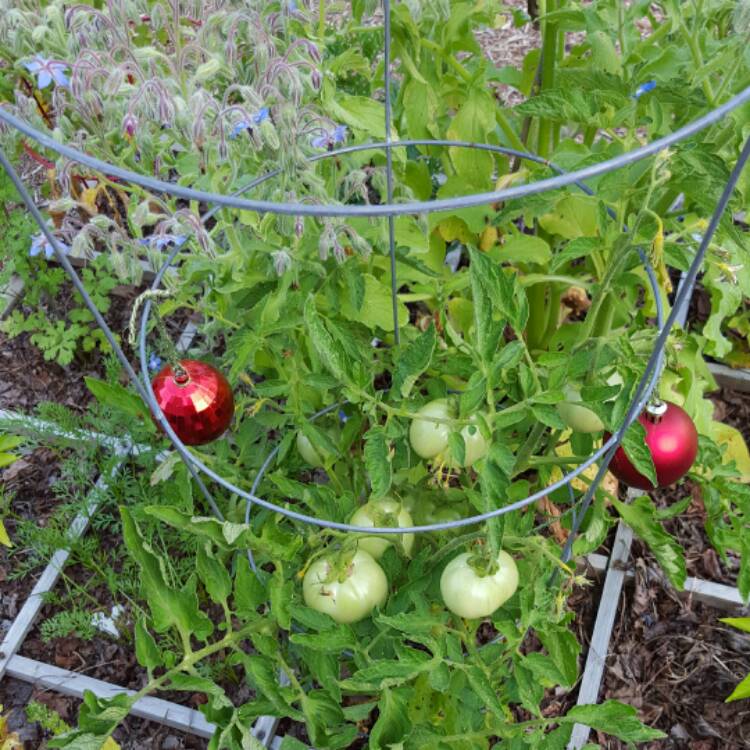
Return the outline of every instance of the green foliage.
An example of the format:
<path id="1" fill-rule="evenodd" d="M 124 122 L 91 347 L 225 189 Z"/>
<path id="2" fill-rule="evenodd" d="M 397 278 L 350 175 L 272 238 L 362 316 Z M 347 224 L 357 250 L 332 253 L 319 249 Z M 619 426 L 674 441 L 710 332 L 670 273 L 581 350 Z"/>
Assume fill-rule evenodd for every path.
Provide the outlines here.
<path id="1" fill-rule="evenodd" d="M 41 637 L 44 642 L 49 642 L 59 638 L 74 636 L 87 640 L 93 638 L 97 632 L 91 621 L 91 613 L 85 610 L 77 609 L 64 609 L 56 613 L 42 622 L 40 626 Z"/>

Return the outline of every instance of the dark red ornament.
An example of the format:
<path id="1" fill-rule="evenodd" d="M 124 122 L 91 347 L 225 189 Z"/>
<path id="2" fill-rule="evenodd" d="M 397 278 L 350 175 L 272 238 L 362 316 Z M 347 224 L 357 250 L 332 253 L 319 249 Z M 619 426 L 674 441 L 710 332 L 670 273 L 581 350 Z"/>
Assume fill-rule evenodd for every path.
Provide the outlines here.
<path id="1" fill-rule="evenodd" d="M 174 372 L 170 365 L 165 366 L 153 379 L 152 384 L 155 398 L 173 430 L 185 445 L 203 445 L 219 437 L 228 429 L 234 413 L 234 402 L 232 389 L 224 375 L 212 366 L 199 360 L 180 360 L 181 370 Z"/>
<path id="2" fill-rule="evenodd" d="M 638 418 L 646 432 L 646 443 L 650 450 L 656 471 L 657 487 L 666 487 L 675 483 L 687 473 L 693 464 L 697 455 L 698 445 L 698 434 L 692 419 L 682 408 L 671 402 L 660 402 L 648 406 Z M 645 490 L 655 489 L 650 480 L 637 471 L 621 447 L 616 452 L 609 466 L 611 473 L 628 486 Z"/>

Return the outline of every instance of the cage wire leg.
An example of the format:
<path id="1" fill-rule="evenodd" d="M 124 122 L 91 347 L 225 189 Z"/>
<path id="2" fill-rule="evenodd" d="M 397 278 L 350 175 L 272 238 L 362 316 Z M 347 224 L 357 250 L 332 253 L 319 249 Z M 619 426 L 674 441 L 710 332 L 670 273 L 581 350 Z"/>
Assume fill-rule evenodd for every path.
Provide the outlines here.
<path id="1" fill-rule="evenodd" d="M 160 409 L 153 410 L 153 404 L 146 389 L 128 360 L 110 328 L 91 298 L 59 243 L 49 228 L 22 181 L 0 146 L 0 164 L 8 175 L 39 228 L 53 249 L 56 258 L 80 295 L 131 381 L 144 402 L 150 406 L 162 429 L 168 432 L 172 429 Z M 191 460 L 185 460 L 188 469 L 215 515 L 223 521 L 223 516 L 211 494 L 197 472 Z"/>
<path id="2" fill-rule="evenodd" d="M 392 133 L 391 134 L 392 116 L 391 87 L 392 80 L 391 65 L 391 13 L 390 0 L 383 0 L 384 22 L 384 77 L 385 99 L 385 124 L 386 178 L 387 200 L 388 204 L 392 204 L 394 191 L 393 184 Z M 395 247 L 395 216 L 388 215 L 388 232 L 391 284 L 391 296 L 394 333 L 394 342 L 397 347 L 400 343 L 400 336 L 397 293 L 398 288 Z"/>

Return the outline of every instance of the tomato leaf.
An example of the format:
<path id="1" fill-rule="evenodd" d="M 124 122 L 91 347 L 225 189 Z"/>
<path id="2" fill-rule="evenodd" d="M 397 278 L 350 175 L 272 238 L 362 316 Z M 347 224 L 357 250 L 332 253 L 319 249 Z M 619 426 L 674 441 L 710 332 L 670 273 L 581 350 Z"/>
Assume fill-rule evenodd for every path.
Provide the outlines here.
<path id="1" fill-rule="evenodd" d="M 485 400 L 487 392 L 487 380 L 481 372 L 478 371 L 473 373 L 466 387 L 460 395 L 459 404 L 459 416 L 462 418 L 473 414 L 482 404 Z"/>
<path id="2" fill-rule="evenodd" d="M 612 498 L 611 500 L 621 517 L 633 530 L 637 536 L 647 544 L 671 582 L 678 589 L 683 589 L 687 575 L 685 558 L 682 548 L 676 540 L 664 530 L 657 518 L 657 510 L 654 504 L 648 496 L 644 495 L 638 497 L 630 504 Z"/>
<path id="3" fill-rule="evenodd" d="M 454 432 L 449 433 L 449 448 L 452 456 L 458 464 L 462 466 L 465 462 L 466 452 L 465 442 L 463 437 L 460 432 Z"/>
<path id="4" fill-rule="evenodd" d="M 578 660 L 580 653 L 580 645 L 573 634 L 568 629 L 557 627 L 537 630 L 537 635 L 548 653 L 554 665 L 559 671 L 563 679 L 562 686 L 572 686 L 578 678 Z"/>
<path id="5" fill-rule="evenodd" d="M 410 733 L 411 722 L 408 713 L 408 692 L 404 689 L 390 689 L 386 688 L 383 692 L 378 703 L 379 716 L 370 733 L 369 740 L 369 747 L 373 750 L 388 750 L 401 743 Z"/>
<path id="6" fill-rule="evenodd" d="M 728 624 L 742 631 L 750 633 L 750 617 L 745 617 L 741 618 L 719 618 L 722 623 Z"/>
<path id="7" fill-rule="evenodd" d="M 651 482 L 655 488 L 657 482 L 656 473 L 651 453 L 646 442 L 646 433 L 644 428 L 637 419 L 628 428 L 624 434 L 622 442 L 622 447 L 628 457 L 636 469 Z"/>
<path id="8" fill-rule="evenodd" d="M 290 603 L 293 596 L 294 588 L 291 580 L 285 580 L 283 568 L 280 562 L 276 561 L 276 568 L 273 574 L 269 587 L 271 610 L 277 622 L 282 629 L 289 630 L 291 627 L 291 614 Z"/>
<path id="9" fill-rule="evenodd" d="M 127 509 L 123 507 L 121 511 L 123 530 L 123 537 L 127 547 L 141 568 L 141 584 L 152 613 L 154 629 L 161 634 L 174 626 L 186 640 L 192 635 L 204 641 L 213 632 L 213 623 L 199 608 L 195 588 L 195 577 L 191 578 L 181 590 L 171 588 L 166 582 L 164 561 L 156 555 L 143 539 L 137 526 Z"/>
<path id="10" fill-rule="evenodd" d="M 370 479 L 373 497 L 377 498 L 386 495 L 391 486 L 392 472 L 389 450 L 389 445 L 383 426 L 375 425 L 368 430 L 364 437 L 365 442 L 364 453 L 365 466 Z"/>
<path id="11" fill-rule="evenodd" d="M 504 371 L 513 369 L 523 358 L 525 349 L 524 344 L 520 341 L 516 340 L 510 342 L 501 348 L 494 357 L 491 368 L 491 386 L 495 386 L 499 382 Z"/>
<path id="12" fill-rule="evenodd" d="M 246 555 L 242 553 L 238 556 L 234 585 L 234 604 L 236 613 L 242 616 L 255 615 L 259 606 L 266 601 L 267 596 L 265 588 L 255 573 L 251 569 Z"/>
<path id="13" fill-rule="evenodd" d="M 437 339 L 435 326 L 431 324 L 414 342 L 407 347 L 402 348 L 393 373 L 392 388 L 404 398 L 408 397 L 417 379 L 430 366 Z"/>
<path id="14" fill-rule="evenodd" d="M 517 234 L 507 239 L 500 249 L 499 257 L 501 261 L 513 264 L 517 263 L 546 265 L 552 257 L 552 252 L 548 243 L 540 237 L 523 234 Z"/>
<path id="15" fill-rule="evenodd" d="M 538 403 L 530 405 L 531 411 L 536 419 L 543 424 L 553 429 L 565 429 L 567 425 L 560 416 L 557 410 L 551 404 Z"/>
<path id="16" fill-rule="evenodd" d="M 313 650 L 328 653 L 335 653 L 339 654 L 343 651 L 347 650 L 354 651 L 359 647 L 355 636 L 351 628 L 345 625 L 337 625 L 335 629 L 327 630 L 321 633 L 295 633 L 290 636 L 289 640 L 294 643 Z"/>
<path id="17" fill-rule="evenodd" d="M 307 330 L 314 348 L 325 366 L 340 383 L 353 386 L 354 382 L 349 369 L 349 359 L 341 344 L 330 334 L 325 325 L 315 306 L 314 296 L 310 295 L 305 303 L 304 314 L 304 319 Z"/>
<path id="18" fill-rule="evenodd" d="M 135 648 L 137 661 L 149 670 L 152 670 L 159 666 L 163 663 L 162 656 L 154 639 L 149 632 L 144 618 L 140 617 L 136 622 L 135 627 Z"/>
<path id="19" fill-rule="evenodd" d="M 506 720 L 506 716 L 503 707 L 498 698 L 496 690 L 492 686 L 485 673 L 476 664 L 467 664 L 463 668 L 469 683 L 473 690 L 485 705 L 487 709 L 497 716 L 500 720 Z"/>
<path id="20" fill-rule="evenodd" d="M 667 737 L 663 732 L 648 727 L 637 718 L 637 710 L 631 706 L 623 704 L 613 700 L 608 700 L 598 705 L 581 705 L 573 707 L 565 716 L 558 719 L 559 723 L 580 723 L 611 735 L 628 742 L 644 742 Z"/>
<path id="21" fill-rule="evenodd" d="M 226 602 L 232 590 L 232 583 L 229 575 L 224 565 L 217 561 L 212 552 L 210 543 L 204 545 L 197 548 L 196 571 L 208 594 L 213 601 L 220 604 Z"/>
<path id="22" fill-rule="evenodd" d="M 484 362 L 490 362 L 494 353 L 497 349 L 504 326 L 503 322 L 494 320 L 495 306 L 493 300 L 493 291 L 488 276 L 495 268 L 491 261 L 484 255 L 474 250 L 470 250 L 471 256 L 470 274 L 473 299 L 474 325 L 474 331 L 477 351 Z"/>

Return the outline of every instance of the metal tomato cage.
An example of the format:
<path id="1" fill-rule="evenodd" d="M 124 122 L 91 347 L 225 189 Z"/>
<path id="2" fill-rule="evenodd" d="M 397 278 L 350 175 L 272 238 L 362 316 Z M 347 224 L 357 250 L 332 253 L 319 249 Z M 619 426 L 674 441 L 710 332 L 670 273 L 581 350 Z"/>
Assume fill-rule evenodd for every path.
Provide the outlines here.
<path id="1" fill-rule="evenodd" d="M 603 175 L 656 154 L 722 120 L 725 115 L 750 100 L 750 86 L 718 108 L 669 135 L 620 156 L 568 173 L 539 155 L 500 146 L 451 140 L 393 140 L 391 130 L 391 0 L 383 0 L 384 21 L 385 141 L 345 147 L 311 157 L 310 162 L 370 150 L 384 150 L 386 157 L 386 203 L 375 205 L 313 204 L 273 202 L 243 198 L 245 193 L 280 174 L 278 169 L 258 177 L 230 196 L 176 185 L 110 164 L 65 145 L 0 108 L 0 121 L 67 159 L 151 191 L 208 204 L 213 207 L 202 217 L 203 223 L 222 208 L 295 216 L 326 217 L 381 217 L 387 219 L 395 346 L 399 346 L 396 261 L 395 216 L 454 210 L 520 198 L 574 185 L 588 195 L 594 194 L 585 180 Z M 676 292 L 670 313 L 665 317 L 656 276 L 643 249 L 638 248 L 656 304 L 658 332 L 653 349 L 621 426 L 586 460 L 557 481 L 523 499 L 488 512 L 453 521 L 410 527 L 362 527 L 307 515 L 263 499 L 256 492 L 279 450 L 279 445 L 268 454 L 248 490 L 234 484 L 212 470 L 177 437 L 154 398 L 148 370 L 147 337 L 152 300 L 144 302 L 139 329 L 140 378 L 85 289 L 79 277 L 1 147 L 0 164 L 4 168 L 53 251 L 98 324 L 132 382 L 187 467 L 216 517 L 224 519 L 203 477 L 246 500 L 246 521 L 254 504 L 296 521 L 339 531 L 385 534 L 436 532 L 479 523 L 526 507 L 554 490 L 567 486 L 572 501 L 573 525 L 561 555 L 563 563 L 571 559 L 573 543 L 602 478 L 628 427 L 637 419 L 657 385 L 663 363 L 667 338 L 675 322 L 682 322 L 705 255 L 745 164 L 750 158 L 750 137 L 742 148 L 695 255 Z M 394 204 L 393 148 L 424 146 L 476 149 L 509 156 L 545 166 L 555 174 L 542 180 L 499 190 L 452 198 Z M 595 463 L 598 469 L 586 492 L 576 501 L 571 482 Z M 151 290 L 159 289 L 164 276 L 185 246 L 174 247 L 153 279 Z M 339 407 L 335 403 L 309 417 L 313 420 Z"/>

